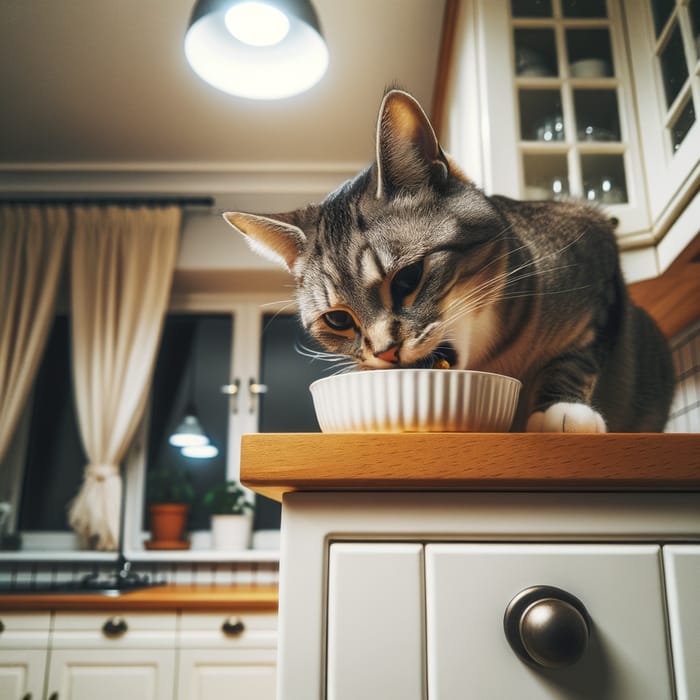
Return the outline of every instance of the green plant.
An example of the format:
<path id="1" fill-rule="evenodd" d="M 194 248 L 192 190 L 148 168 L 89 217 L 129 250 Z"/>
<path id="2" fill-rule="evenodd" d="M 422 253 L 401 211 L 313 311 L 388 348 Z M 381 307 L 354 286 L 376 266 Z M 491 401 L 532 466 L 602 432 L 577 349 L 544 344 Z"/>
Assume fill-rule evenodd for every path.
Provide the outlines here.
<path id="1" fill-rule="evenodd" d="M 203 501 L 205 508 L 213 515 L 239 515 L 243 514 L 248 510 L 253 510 L 254 506 L 247 498 L 246 493 L 240 485 L 234 481 L 227 482 L 218 484 L 206 492 Z"/>
<path id="2" fill-rule="evenodd" d="M 190 505 L 193 501 L 195 494 L 189 473 L 183 468 L 167 466 L 147 472 L 146 501 L 150 504 L 177 503 Z"/>

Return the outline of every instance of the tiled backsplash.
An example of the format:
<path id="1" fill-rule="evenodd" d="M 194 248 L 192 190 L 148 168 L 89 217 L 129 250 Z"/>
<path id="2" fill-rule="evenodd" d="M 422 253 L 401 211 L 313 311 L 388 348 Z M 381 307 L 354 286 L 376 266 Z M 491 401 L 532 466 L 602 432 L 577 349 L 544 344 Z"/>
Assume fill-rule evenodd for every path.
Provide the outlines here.
<path id="1" fill-rule="evenodd" d="M 677 385 L 669 421 L 666 427 L 666 432 L 700 432 L 700 318 L 671 341 L 674 364 L 676 369 Z"/>

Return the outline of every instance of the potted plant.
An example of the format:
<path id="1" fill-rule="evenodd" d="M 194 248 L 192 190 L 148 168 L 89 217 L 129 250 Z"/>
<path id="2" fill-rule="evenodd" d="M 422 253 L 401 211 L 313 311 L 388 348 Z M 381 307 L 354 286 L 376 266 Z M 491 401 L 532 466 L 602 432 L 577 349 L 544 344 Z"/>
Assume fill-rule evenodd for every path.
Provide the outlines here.
<path id="1" fill-rule="evenodd" d="M 151 539 L 145 543 L 148 549 L 185 549 L 191 545 L 184 537 L 191 504 L 194 498 L 194 491 L 189 474 L 185 469 L 167 466 L 147 473 L 146 500 L 149 508 Z"/>
<path id="2" fill-rule="evenodd" d="M 245 549 L 249 546 L 252 527 L 252 514 L 254 507 L 247 494 L 237 481 L 228 481 L 216 485 L 205 494 L 203 502 L 212 519 L 212 544 L 214 549 L 221 550 L 236 550 Z"/>

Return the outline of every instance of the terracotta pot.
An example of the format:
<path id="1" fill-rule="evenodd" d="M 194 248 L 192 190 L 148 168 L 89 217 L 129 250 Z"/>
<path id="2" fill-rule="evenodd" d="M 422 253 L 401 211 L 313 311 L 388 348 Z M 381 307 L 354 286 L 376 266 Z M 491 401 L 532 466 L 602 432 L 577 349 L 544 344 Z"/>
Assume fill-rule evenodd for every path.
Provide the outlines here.
<path id="1" fill-rule="evenodd" d="M 175 542 L 182 541 L 186 526 L 189 510 L 189 506 L 185 504 L 154 504 L 149 507 L 151 531 L 151 539 L 155 542 Z"/>

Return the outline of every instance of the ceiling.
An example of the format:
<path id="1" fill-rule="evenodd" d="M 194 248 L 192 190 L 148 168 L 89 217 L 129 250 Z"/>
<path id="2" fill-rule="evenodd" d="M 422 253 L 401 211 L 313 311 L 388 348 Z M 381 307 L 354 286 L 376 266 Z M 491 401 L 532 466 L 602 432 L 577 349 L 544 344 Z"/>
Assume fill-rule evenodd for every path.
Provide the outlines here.
<path id="1" fill-rule="evenodd" d="M 0 6 L 0 192 L 79 191 L 125 191 L 230 192 L 238 189 L 304 193 L 325 188 L 330 181 L 339 182 L 372 159 L 376 112 L 385 86 L 395 83 L 407 88 L 430 110 L 439 54 L 444 0 L 313 0 L 330 50 L 330 68 L 321 82 L 307 93 L 280 101 L 257 102 L 229 96 L 200 81 L 185 61 L 182 42 L 194 0 L 3 0 Z"/>

